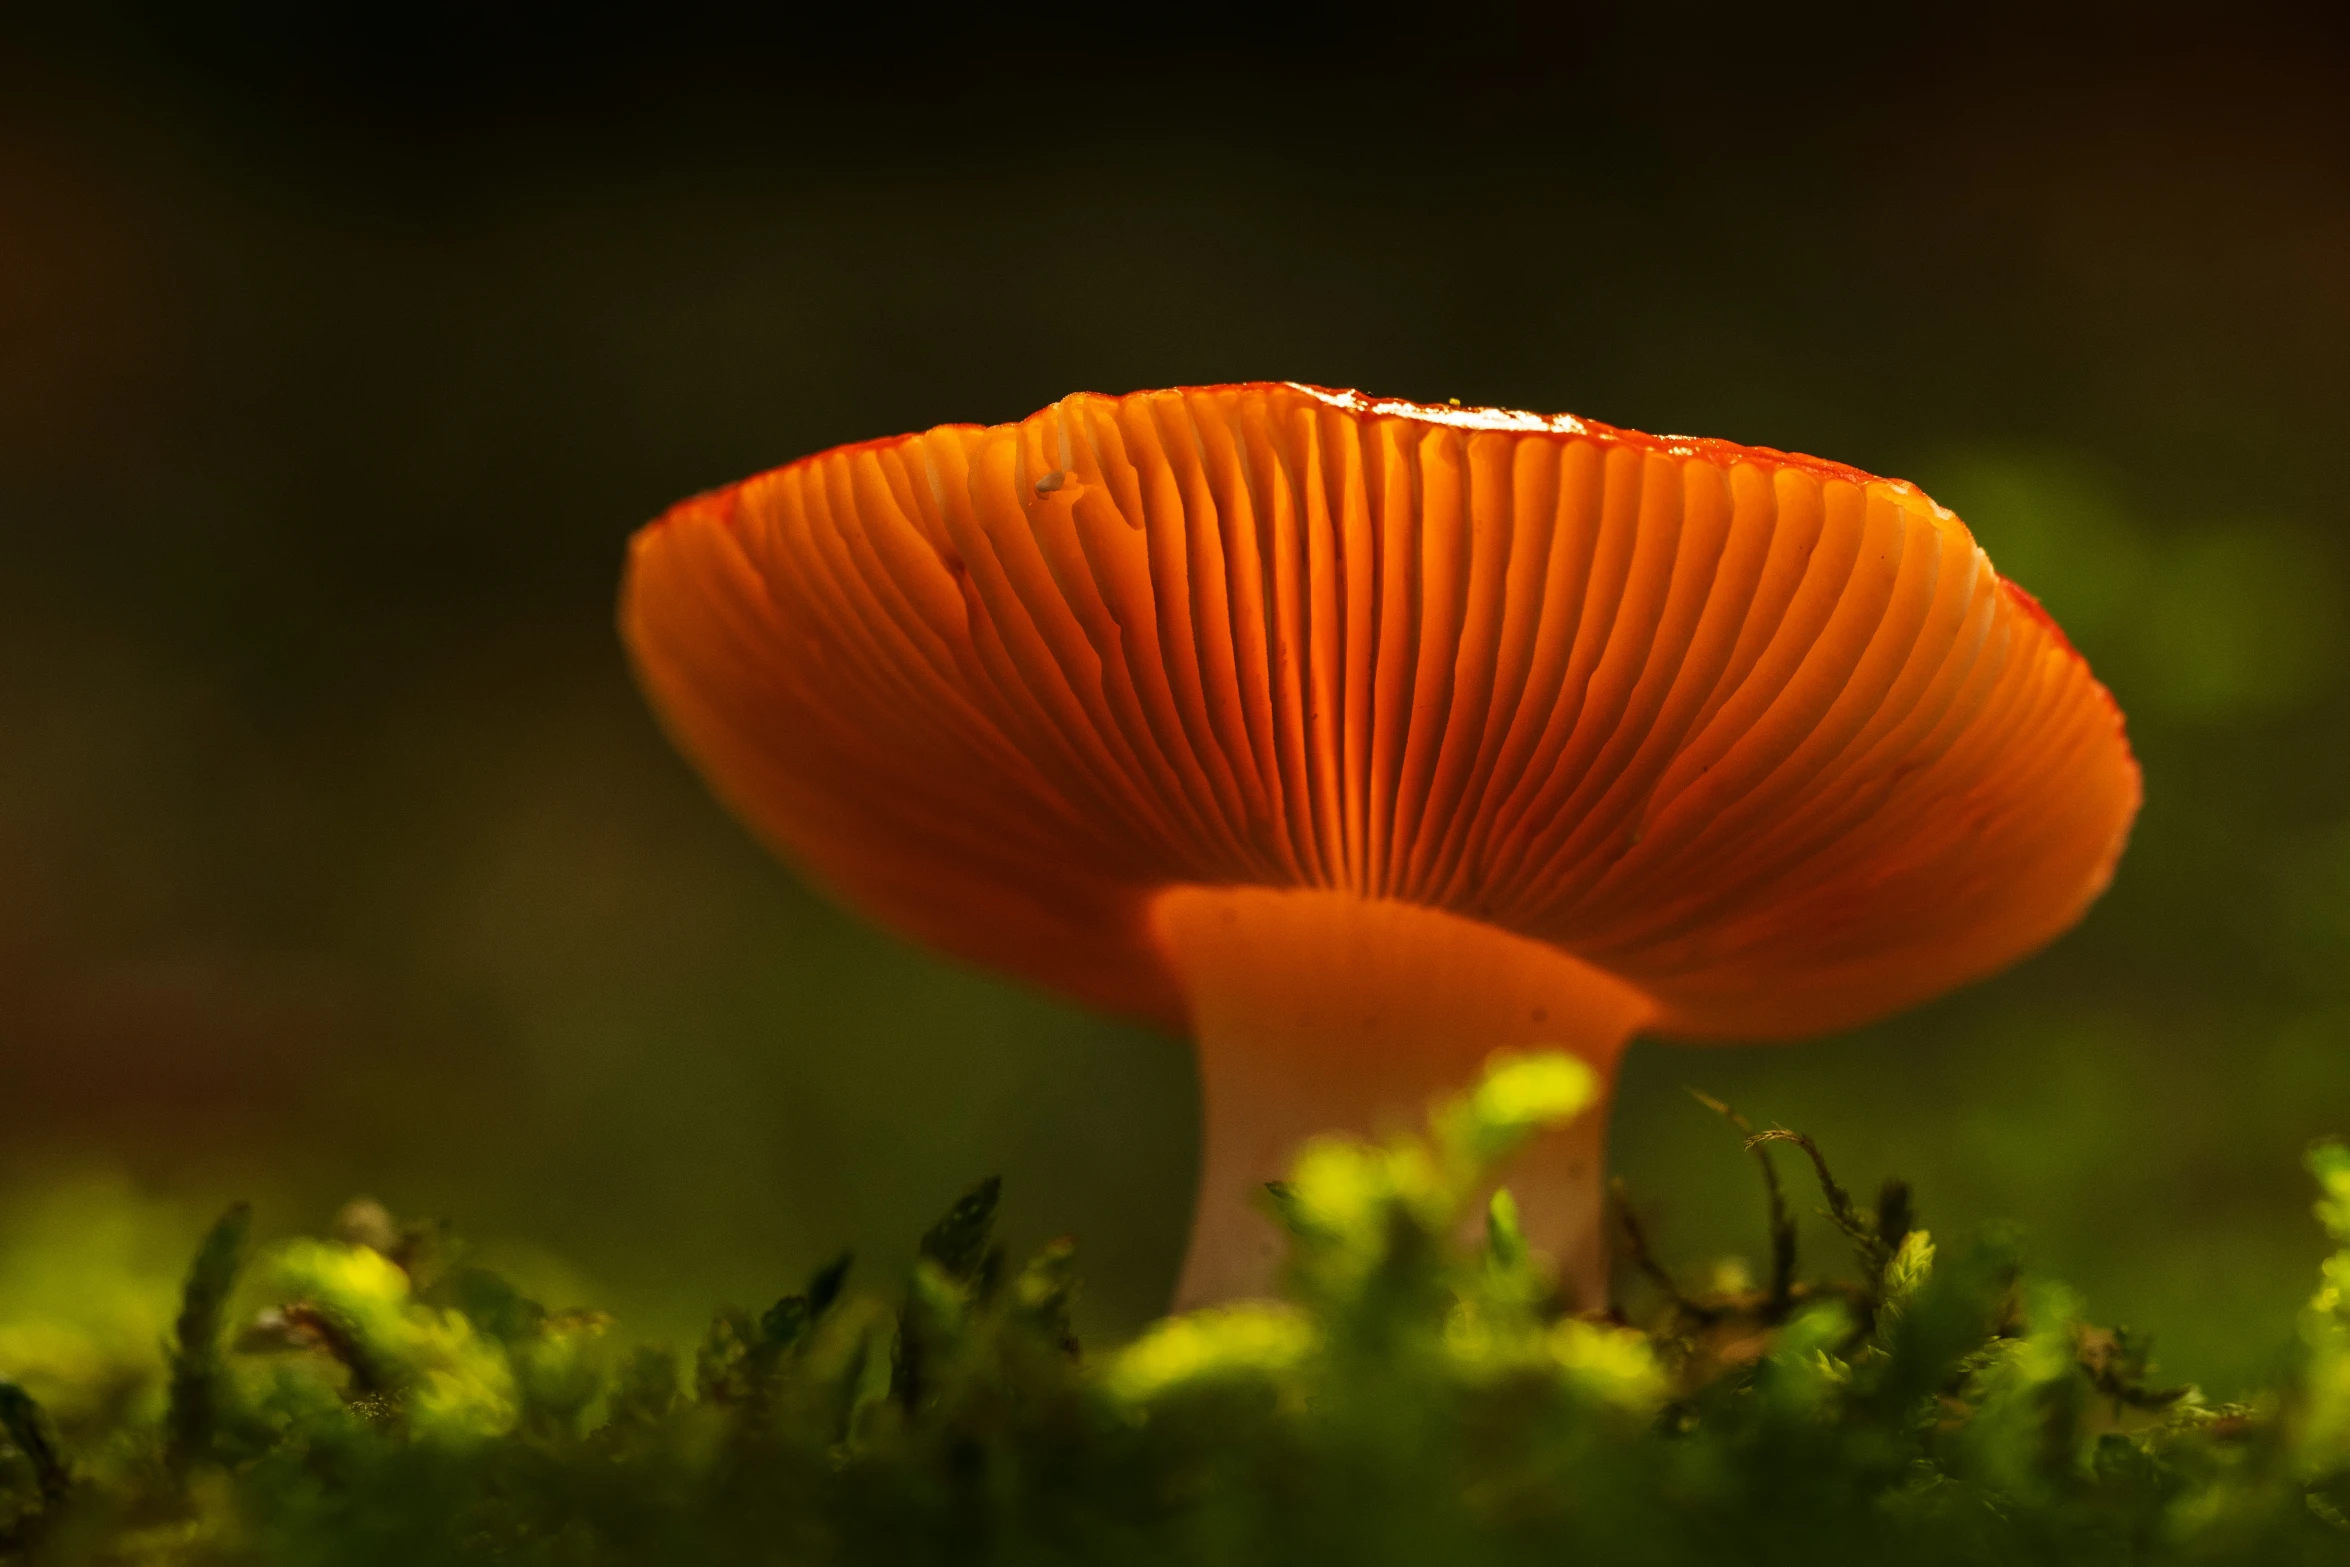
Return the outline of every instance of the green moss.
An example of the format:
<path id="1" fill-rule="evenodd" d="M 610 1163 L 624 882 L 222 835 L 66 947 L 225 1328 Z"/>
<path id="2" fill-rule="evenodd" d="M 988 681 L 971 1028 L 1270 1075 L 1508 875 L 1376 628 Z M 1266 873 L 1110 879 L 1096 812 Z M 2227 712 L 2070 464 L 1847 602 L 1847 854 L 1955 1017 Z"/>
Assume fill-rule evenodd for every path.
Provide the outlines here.
<path id="1" fill-rule="evenodd" d="M 20 1382 L 0 1383 L 0 1558 L 162 1564 L 1164 1562 L 2052 1563 L 2337 1561 L 2350 1553 L 2350 1150 L 2327 1144 L 2310 1156 L 2334 1242 L 2282 1384 L 2253 1404 L 2224 1408 L 2152 1383 L 2142 1343 L 2086 1324 L 2070 1291 L 2021 1274 L 1998 1236 L 1938 1248 L 1896 1182 L 1865 1212 L 1806 1138 L 1745 1128 L 1772 1193 L 1772 1278 L 1686 1289 L 1629 1227 L 1626 1244 L 1656 1303 L 1643 1322 L 1570 1318 L 1487 1173 L 1529 1134 L 1587 1104 L 1591 1085 L 1571 1062 L 1506 1061 L 1413 1139 L 1316 1142 L 1268 1202 L 1293 1237 L 1284 1298 L 1173 1317 L 1098 1359 L 1081 1354 L 1070 1329 L 1074 1253 L 1064 1241 L 1015 1266 L 994 1241 L 996 1183 L 974 1187 L 929 1233 L 894 1305 L 849 1288 L 845 1257 L 761 1314 L 721 1313 L 689 1365 L 656 1346 L 620 1350 L 604 1317 L 545 1311 L 490 1273 L 442 1264 L 431 1233 L 355 1209 L 330 1239 L 292 1240 L 247 1261 L 241 1211 L 202 1240 L 149 1398 L 116 1397 L 64 1434 Z M 1829 1282 L 1800 1278 L 1773 1149 L 1790 1141 L 1802 1152 L 1857 1275 Z"/>

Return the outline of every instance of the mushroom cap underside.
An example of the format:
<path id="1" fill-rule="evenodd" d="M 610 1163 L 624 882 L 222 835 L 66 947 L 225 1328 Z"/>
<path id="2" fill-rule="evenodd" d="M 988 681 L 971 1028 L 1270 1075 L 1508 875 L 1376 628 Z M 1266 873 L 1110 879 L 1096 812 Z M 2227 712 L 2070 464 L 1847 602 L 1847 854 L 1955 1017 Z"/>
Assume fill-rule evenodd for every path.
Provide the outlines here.
<path id="1" fill-rule="evenodd" d="M 1267 383 L 1066 399 L 1014 425 L 957 426 L 835 449 L 680 504 L 634 538 L 620 616 L 642 682 L 679 743 L 756 831 L 854 906 L 917 939 L 1098 1005 L 1183 1026 L 1185 994 L 1150 932 L 1152 898 L 1181 885 L 1333 889 L 1442 909 L 1556 946 L 1648 993 L 1661 1031 L 1715 1037 L 1777 1037 L 1860 1023 L 1997 969 L 2067 929 L 2109 880 L 2140 796 L 2118 708 L 2044 612 L 1994 571 L 1961 522 L 1910 485 L 1767 449 L 1641 435 L 1571 418 L 1428 407 Z"/>

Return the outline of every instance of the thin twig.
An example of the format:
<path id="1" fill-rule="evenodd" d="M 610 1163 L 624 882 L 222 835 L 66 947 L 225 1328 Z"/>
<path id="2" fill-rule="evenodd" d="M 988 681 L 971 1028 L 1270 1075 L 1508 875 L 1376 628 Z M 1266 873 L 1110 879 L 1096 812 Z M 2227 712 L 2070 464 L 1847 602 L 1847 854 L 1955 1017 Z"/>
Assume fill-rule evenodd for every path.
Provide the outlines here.
<path id="1" fill-rule="evenodd" d="M 1807 1134 L 1784 1128 L 1774 1128 L 1753 1134 L 1748 1141 L 1749 1148 L 1772 1142 L 1793 1142 L 1809 1157 L 1827 1203 L 1826 1215 L 1854 1245 L 1866 1274 L 1873 1279 L 1881 1275 L 1890 1258 L 1890 1249 L 1873 1224 L 1858 1211 L 1847 1191 L 1834 1178 L 1819 1148 Z"/>
<path id="2" fill-rule="evenodd" d="M 1750 1121 L 1723 1101 L 1692 1088 L 1691 1095 L 1701 1104 L 1724 1117 L 1746 1138 L 1745 1147 L 1755 1155 L 1764 1179 L 1768 1201 L 1772 1267 L 1766 1314 L 1771 1321 L 1781 1319 L 1791 1307 L 1797 1258 L 1797 1232 L 1767 1145 L 1773 1139 L 1770 1134 L 1758 1134 Z"/>
<path id="3" fill-rule="evenodd" d="M 1655 1256 L 1645 1231 L 1630 1201 L 1626 1185 L 1620 1177 L 1610 1182 L 1611 1202 L 1624 1238 L 1626 1251 L 1636 1267 L 1678 1312 L 1701 1323 L 1714 1321 L 1722 1314 L 1689 1298 Z"/>

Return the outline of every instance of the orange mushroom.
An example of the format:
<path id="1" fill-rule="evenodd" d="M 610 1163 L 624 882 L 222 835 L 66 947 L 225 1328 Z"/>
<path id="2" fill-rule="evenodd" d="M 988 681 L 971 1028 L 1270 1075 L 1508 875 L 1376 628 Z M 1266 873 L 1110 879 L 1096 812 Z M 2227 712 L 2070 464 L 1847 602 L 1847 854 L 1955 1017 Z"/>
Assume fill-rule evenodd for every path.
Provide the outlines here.
<path id="1" fill-rule="evenodd" d="M 744 819 L 846 901 L 910 936 L 1089 1003 L 1189 1032 L 1199 1051 L 1206 1128 L 1201 1189 L 1178 1305 L 1263 1291 L 1277 1244 L 1255 1194 L 1312 1132 L 1372 1128 L 1465 1081 L 1497 1047 L 1566 1046 L 1608 1079 L 1632 1033 L 1774 1039 L 1858 1024 L 1998 969 L 2064 931 L 2108 882 L 2141 793 L 2117 706 L 2034 600 L 1998 577 L 1959 519 L 1908 484 L 1765 448 L 1636 434 L 1564 416 L 1426 407 L 1290 383 L 1070 397 L 1015 425 L 957 426 L 836 449 L 681 504 L 634 538 L 620 617 L 642 681 L 678 741 Z M 1513 1174 L 1529 1231 L 1585 1305 L 1604 1293 L 1602 1112 L 1537 1143 Z"/>

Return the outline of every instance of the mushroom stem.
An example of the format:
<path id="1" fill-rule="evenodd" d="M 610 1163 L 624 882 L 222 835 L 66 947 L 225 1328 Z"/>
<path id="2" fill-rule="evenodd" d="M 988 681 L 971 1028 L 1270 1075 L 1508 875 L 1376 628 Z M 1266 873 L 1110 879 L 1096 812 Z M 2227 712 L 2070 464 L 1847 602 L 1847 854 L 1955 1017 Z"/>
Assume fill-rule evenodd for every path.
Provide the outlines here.
<path id="1" fill-rule="evenodd" d="M 1282 1255 L 1281 1238 L 1258 1198 L 1263 1183 L 1282 1177 L 1305 1140 L 1327 1131 L 1372 1135 L 1416 1124 L 1430 1099 L 1468 1086 L 1492 1051 L 1566 1048 L 1594 1067 L 1611 1090 L 1622 1047 L 1656 1010 L 1644 993 L 1556 949 L 1458 915 L 1340 892 L 1185 886 L 1160 895 L 1152 907 L 1156 935 L 1188 998 L 1202 1081 L 1204 1148 L 1192 1233 L 1174 1303 L 1176 1310 L 1269 1293 Z M 1564 1295 L 1577 1310 L 1605 1306 L 1608 1258 L 1602 1221 L 1607 1104 L 1602 1104 L 1526 1148 L 1503 1174 L 1518 1199 L 1529 1241 L 1556 1262 Z"/>

